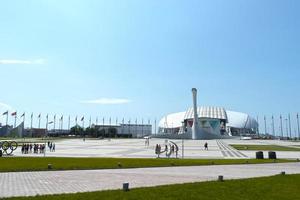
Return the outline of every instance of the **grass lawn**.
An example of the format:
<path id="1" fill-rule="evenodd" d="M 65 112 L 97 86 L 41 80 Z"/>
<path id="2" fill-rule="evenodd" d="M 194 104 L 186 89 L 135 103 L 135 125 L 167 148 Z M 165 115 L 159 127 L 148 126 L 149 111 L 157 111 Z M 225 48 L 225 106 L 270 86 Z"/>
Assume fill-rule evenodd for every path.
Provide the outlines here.
<path id="1" fill-rule="evenodd" d="M 236 144 L 229 145 L 238 150 L 245 150 L 266 151 L 300 151 L 300 148 L 287 147 L 283 146 L 273 145 L 252 145 Z"/>
<path id="2" fill-rule="evenodd" d="M 230 180 L 222 182 L 217 182 L 215 181 L 211 182 L 193 183 L 172 185 L 144 188 L 133 189 L 127 192 L 120 190 L 103 191 L 72 194 L 53 195 L 30 197 L 8 198 L 11 200 L 28 200 L 26 199 L 38 200 L 42 199 L 57 200 L 62 199 L 66 200 L 89 199 L 87 200 L 101 199 L 118 200 L 116 199 L 147 200 L 158 199 L 171 200 L 191 200 L 195 199 L 208 200 L 270 200 L 278 199 L 283 200 L 288 200 L 299 199 L 300 174 L 296 175 L 279 175 L 270 177 L 246 179 L 242 180 Z"/>
<path id="3" fill-rule="evenodd" d="M 67 170 L 90 169 L 103 169 L 126 168 L 156 167 L 181 166 L 188 166 L 209 165 L 244 164 L 273 163 L 274 160 L 264 159 L 265 160 L 249 159 L 167 159 L 163 158 L 159 159 L 153 158 L 75 158 L 53 157 L 2 157 L 0 160 L 0 172 L 23 171 L 39 171 L 48 170 L 48 164 L 52 164 L 52 170 Z M 279 159 L 275 161 L 276 162 L 295 162 L 295 160 L 287 160 Z"/>

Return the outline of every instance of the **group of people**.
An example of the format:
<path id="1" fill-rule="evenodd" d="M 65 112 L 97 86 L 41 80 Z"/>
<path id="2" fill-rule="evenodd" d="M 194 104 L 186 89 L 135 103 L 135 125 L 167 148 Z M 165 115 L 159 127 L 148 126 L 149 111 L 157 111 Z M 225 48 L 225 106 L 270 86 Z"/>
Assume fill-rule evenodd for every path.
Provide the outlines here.
<path id="1" fill-rule="evenodd" d="M 50 152 L 55 152 L 55 143 L 53 143 L 49 141 L 48 141 L 47 145 L 48 143 L 48 147 L 50 150 Z"/>
<path id="2" fill-rule="evenodd" d="M 23 144 L 21 148 L 22 155 L 23 154 L 25 154 L 32 153 L 32 152 L 36 154 L 40 153 L 44 153 L 45 149 L 45 145 L 43 144 L 33 144 L 29 143 L 31 144 Z"/>
<path id="3" fill-rule="evenodd" d="M 160 144 L 156 144 L 155 151 L 156 156 L 157 154 L 158 159 L 162 153 L 165 153 L 168 158 L 173 154 L 174 154 L 176 158 L 178 157 L 178 153 L 179 149 L 177 145 L 171 144 L 173 145 L 169 144 L 169 147 L 166 143 L 164 146 L 164 150 L 162 152 L 162 148 Z M 204 150 L 208 150 L 208 144 L 206 141 L 204 144 Z"/>
<path id="4" fill-rule="evenodd" d="M 179 152 L 178 146 L 173 144 L 174 145 L 168 145 L 170 146 L 166 145 L 168 144 L 164 145 L 165 147 L 163 151 L 162 152 L 162 148 L 160 144 L 156 144 L 155 151 L 155 153 L 159 159 L 160 155 L 160 154 L 165 153 L 166 157 L 168 157 L 169 158 L 172 154 L 175 155 L 176 159 L 178 156 L 178 150 Z"/>
<path id="5" fill-rule="evenodd" d="M 29 143 L 27 144 L 23 143 L 21 149 L 22 154 L 26 154 L 33 153 L 37 154 L 40 153 L 44 153 L 45 151 L 45 144 L 41 144 L 33 143 L 35 144 Z M 50 151 L 51 152 L 55 152 L 55 143 L 53 143 L 49 141 L 48 141 L 47 145 Z"/>

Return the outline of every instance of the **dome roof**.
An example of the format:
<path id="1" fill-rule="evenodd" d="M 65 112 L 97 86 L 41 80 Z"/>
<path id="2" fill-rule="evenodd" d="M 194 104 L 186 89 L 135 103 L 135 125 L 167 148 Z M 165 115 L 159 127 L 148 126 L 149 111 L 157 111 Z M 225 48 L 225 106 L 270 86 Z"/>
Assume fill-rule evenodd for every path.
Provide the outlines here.
<path id="1" fill-rule="evenodd" d="M 237 128 L 255 129 L 259 128 L 258 127 L 258 124 L 256 120 L 248 115 L 248 114 L 232 111 L 225 111 L 227 112 L 228 120 L 227 126 Z"/>
<path id="2" fill-rule="evenodd" d="M 208 118 L 226 120 L 227 124 L 225 125 L 229 127 L 239 128 L 252 129 L 256 129 L 258 128 L 258 124 L 256 120 L 247 114 L 239 112 L 231 111 L 227 111 L 223 108 L 219 107 L 198 107 L 197 111 L 199 119 L 200 118 Z M 180 127 L 182 126 L 182 122 L 187 119 L 193 119 L 193 108 L 189 108 L 186 112 L 182 112 L 174 113 L 167 115 L 162 118 L 159 123 L 159 127 L 164 128 L 173 128 Z"/>
<path id="3" fill-rule="evenodd" d="M 197 108 L 197 113 L 199 118 L 206 118 L 219 119 L 226 120 L 227 122 L 227 117 L 225 109 L 220 107 L 204 106 L 202 106 Z M 193 111 L 194 113 L 194 109 L 193 108 L 189 108 L 185 114 L 184 119 L 192 119 L 194 118 Z"/>

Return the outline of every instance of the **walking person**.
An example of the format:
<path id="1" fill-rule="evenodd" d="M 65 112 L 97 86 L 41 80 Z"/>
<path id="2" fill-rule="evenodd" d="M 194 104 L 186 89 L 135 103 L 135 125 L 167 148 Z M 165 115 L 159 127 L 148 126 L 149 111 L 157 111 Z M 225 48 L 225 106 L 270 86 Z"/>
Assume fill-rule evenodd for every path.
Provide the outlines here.
<path id="1" fill-rule="evenodd" d="M 208 150 L 208 144 L 209 143 L 205 142 L 204 147 L 205 150 Z"/>

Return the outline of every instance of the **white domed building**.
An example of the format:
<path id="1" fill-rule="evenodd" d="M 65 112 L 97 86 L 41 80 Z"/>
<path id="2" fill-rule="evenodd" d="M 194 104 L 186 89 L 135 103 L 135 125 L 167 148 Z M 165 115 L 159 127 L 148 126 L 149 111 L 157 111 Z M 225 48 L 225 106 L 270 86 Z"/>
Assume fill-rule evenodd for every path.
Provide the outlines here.
<path id="1" fill-rule="evenodd" d="M 193 108 L 189 108 L 187 111 L 175 113 L 170 114 L 165 116 L 160 120 L 158 128 L 158 133 L 155 137 L 160 137 L 178 139 L 184 138 L 185 139 L 215 139 L 228 138 L 235 137 L 243 135 L 253 135 L 257 134 L 258 130 L 258 122 L 252 117 L 245 113 L 237 112 L 226 110 L 221 107 L 203 106 L 201 107 L 197 107 L 197 111 L 195 114 Z M 201 136 L 197 138 L 193 138 L 193 130 L 194 116 L 198 116 L 198 121 L 199 131 Z"/>

